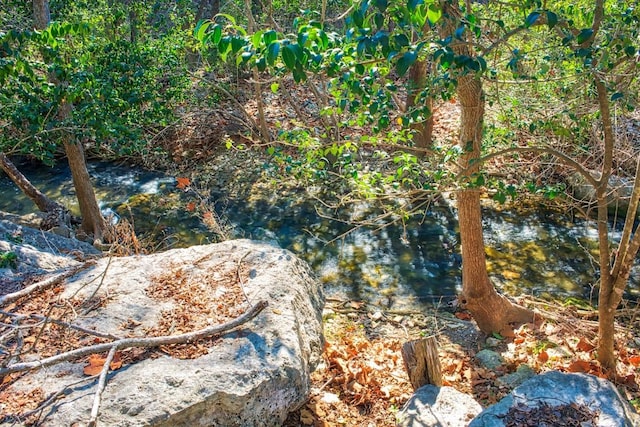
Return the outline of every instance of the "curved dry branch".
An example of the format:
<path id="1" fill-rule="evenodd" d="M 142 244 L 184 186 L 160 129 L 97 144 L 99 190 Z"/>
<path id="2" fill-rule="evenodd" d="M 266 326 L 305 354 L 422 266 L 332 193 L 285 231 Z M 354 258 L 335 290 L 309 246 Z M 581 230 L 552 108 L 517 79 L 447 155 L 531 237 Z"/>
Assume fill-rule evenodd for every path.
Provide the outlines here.
<path id="1" fill-rule="evenodd" d="M 29 286 L 19 291 L 5 295 L 0 298 L 0 308 L 7 305 L 33 293 L 50 288 L 60 283 L 66 279 L 87 268 L 90 266 L 95 265 L 95 261 L 88 261 L 80 265 L 53 276 Z"/>
<path id="2" fill-rule="evenodd" d="M 187 333 L 171 336 L 150 337 L 146 338 L 142 337 L 126 338 L 106 343 L 83 347 L 43 359 L 29 362 L 17 363 L 0 369 L 0 378 L 8 374 L 46 367 L 92 354 L 116 349 L 132 347 L 138 347 L 147 348 L 173 344 L 182 344 L 192 342 L 228 331 L 256 317 L 269 304 L 265 301 L 260 301 L 243 314 L 228 322 Z"/>

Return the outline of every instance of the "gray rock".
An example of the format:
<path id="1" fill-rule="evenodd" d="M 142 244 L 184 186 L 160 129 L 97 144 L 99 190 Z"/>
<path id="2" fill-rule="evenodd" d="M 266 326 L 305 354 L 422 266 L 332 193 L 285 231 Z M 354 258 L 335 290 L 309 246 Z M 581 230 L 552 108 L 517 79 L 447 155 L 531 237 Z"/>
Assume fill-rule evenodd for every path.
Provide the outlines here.
<path id="1" fill-rule="evenodd" d="M 523 382 L 536 375 L 535 371 L 529 366 L 525 364 L 523 364 L 517 367 L 516 372 L 505 375 L 497 379 L 497 382 L 510 388 L 514 388 L 523 383 Z"/>
<path id="2" fill-rule="evenodd" d="M 21 218 L 0 212 L 0 247 L 0 252 L 12 252 L 16 255 L 15 266 L 0 270 L 0 294 L 4 294 L 17 291 L 22 288 L 22 283 L 31 277 L 60 272 L 62 270 L 76 266 L 81 263 L 75 258 L 94 257 L 102 256 L 100 252 L 90 245 L 82 242 L 26 226 L 16 224 L 12 221 Z M 11 218 L 7 220 L 1 218 Z"/>
<path id="3" fill-rule="evenodd" d="M 619 393 L 613 384 L 606 380 L 588 374 L 566 373 L 551 371 L 534 377 L 528 380 L 514 390 L 499 402 L 483 411 L 470 423 L 468 427 L 504 427 L 504 415 L 508 413 L 510 408 L 519 405 L 534 407 L 544 404 L 552 406 L 569 405 L 573 403 L 587 406 L 591 410 L 599 413 L 597 427 L 632 427 L 640 425 L 640 419 L 633 409 Z"/>
<path id="4" fill-rule="evenodd" d="M 476 354 L 475 357 L 483 367 L 492 370 L 497 368 L 503 364 L 504 360 L 500 354 L 492 350 L 487 349 L 483 349 Z"/>
<path id="5" fill-rule="evenodd" d="M 416 390 L 397 417 L 397 426 L 402 427 L 464 427 L 478 414 L 482 411 L 481 406 L 470 396 L 462 393 L 451 387 L 439 387 L 432 385 L 426 385 Z"/>
<path id="6" fill-rule="evenodd" d="M 178 304 L 173 300 L 154 301 L 146 292 L 155 277 L 172 271 L 177 265 L 187 274 L 206 273 L 203 289 L 210 283 L 214 283 L 221 271 L 238 272 L 240 263 L 245 276 L 242 282 L 244 292 L 251 303 L 266 299 L 270 305 L 251 321 L 219 337 L 204 356 L 182 360 L 166 356 L 134 363 L 111 373 L 103 395 L 99 418 L 101 426 L 192 426 L 196 425 L 247 426 L 280 426 L 288 413 L 305 402 L 310 388 L 310 373 L 320 360 L 323 349 L 321 313 L 324 301 L 320 283 L 313 278 L 308 266 L 291 253 L 276 246 L 245 240 L 217 244 L 180 249 L 150 255 L 99 260 L 96 266 L 78 274 L 67 285 L 62 296 L 86 297 L 97 291 L 97 296 L 108 297 L 108 304 L 75 321 L 80 325 L 119 335 L 144 335 L 145 328 L 154 326 L 162 318 L 164 311 Z M 44 370 L 39 370 L 20 379 L 14 388 L 40 386 L 46 395 L 70 385 L 64 397 L 46 415 L 44 426 L 81 424 L 89 420 L 96 383 L 71 385 L 82 377 L 83 364 L 66 363 Z M 122 324 L 132 320 L 138 325 L 132 330 L 122 330 Z"/>
<path id="7" fill-rule="evenodd" d="M 502 340 L 498 339 L 494 337 L 487 337 L 487 339 L 485 341 L 486 346 L 490 348 L 494 348 L 498 346 L 502 343 Z"/>

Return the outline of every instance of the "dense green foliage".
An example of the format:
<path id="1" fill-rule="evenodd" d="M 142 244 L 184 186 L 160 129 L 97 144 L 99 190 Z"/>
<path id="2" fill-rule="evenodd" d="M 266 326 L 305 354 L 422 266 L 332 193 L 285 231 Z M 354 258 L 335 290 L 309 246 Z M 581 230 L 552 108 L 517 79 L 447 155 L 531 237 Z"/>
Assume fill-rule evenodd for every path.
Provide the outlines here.
<path id="1" fill-rule="evenodd" d="M 61 131 L 71 132 L 75 138 L 103 155 L 141 155 L 149 148 L 146 143 L 154 129 L 159 130 L 174 120 L 175 107 L 185 99 L 190 84 L 186 70 L 185 55 L 191 39 L 188 30 L 182 30 L 185 20 L 175 20 L 178 15 L 154 14 L 150 5 L 135 1 L 136 16 L 146 16 L 138 22 L 123 26 L 124 5 L 92 4 L 91 8 L 78 4 L 52 4 L 53 23 L 45 30 L 33 31 L 22 21 L 23 29 L 11 25 L 19 18 L 3 16 L 8 21 L 0 22 L 0 28 L 8 30 L 0 34 L 0 120 L 5 130 L 0 138 L 0 147 L 4 152 L 28 154 L 50 162 L 58 151 L 57 145 Z M 70 117 L 61 121 L 58 109 L 63 99 L 74 105 Z M 141 35 L 132 40 L 134 30 Z"/>

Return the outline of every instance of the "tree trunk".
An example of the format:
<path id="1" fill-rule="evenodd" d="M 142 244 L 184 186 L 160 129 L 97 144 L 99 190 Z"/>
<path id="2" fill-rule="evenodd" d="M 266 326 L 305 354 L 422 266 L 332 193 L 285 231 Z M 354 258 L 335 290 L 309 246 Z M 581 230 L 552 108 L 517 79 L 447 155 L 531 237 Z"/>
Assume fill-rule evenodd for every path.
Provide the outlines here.
<path id="1" fill-rule="evenodd" d="M 72 175 L 72 178 L 77 197 L 82 218 L 81 228 L 87 235 L 93 235 L 94 242 L 101 241 L 106 224 L 99 207 L 86 165 L 83 148 L 80 144 L 71 141 L 70 135 L 64 135 L 63 144 Z M 64 120 L 70 116 L 71 106 L 65 101 L 63 101 L 59 111 L 59 119 Z"/>
<path id="2" fill-rule="evenodd" d="M 102 215 L 97 202 L 85 161 L 84 152 L 81 145 L 71 140 L 71 135 L 65 132 L 62 136 L 63 144 L 71 172 L 74 186 L 82 217 L 81 229 L 89 235 L 93 235 L 94 241 L 101 241 L 105 229 L 107 224 Z M 48 1 L 40 2 L 37 9 L 35 6 L 37 0 L 34 0 L 34 20 L 37 25 L 41 25 L 46 18 L 47 21 L 45 27 L 48 25 L 49 15 L 44 15 L 43 10 L 48 12 L 49 8 Z M 58 108 L 57 118 L 60 122 L 64 122 L 70 118 L 71 114 L 72 105 L 63 98 L 61 98 Z M 56 85 L 61 86 L 62 82 L 58 81 L 52 74 L 49 78 Z"/>
<path id="3" fill-rule="evenodd" d="M 422 120 L 411 124 L 410 128 L 412 131 L 414 145 L 417 149 L 415 154 L 424 156 L 432 146 L 432 137 L 434 121 L 433 120 L 433 99 L 429 96 L 425 101 L 425 106 L 429 111 L 429 115 Z M 416 61 L 409 69 L 407 98 L 405 105 L 405 113 L 410 114 L 412 109 L 416 106 L 416 99 L 425 88 L 430 67 L 429 63 L 425 61 Z"/>
<path id="4" fill-rule="evenodd" d="M 456 92 L 461 108 L 459 143 L 463 153 L 460 160 L 462 187 L 457 193 L 458 215 L 462 257 L 462 275 L 463 289 L 459 299 L 463 307 L 468 309 L 481 330 L 486 333 L 507 333 L 511 328 L 511 323 L 522 323 L 534 321 L 534 312 L 513 304 L 506 298 L 497 293 L 488 276 L 483 236 L 480 197 L 480 191 L 475 188 L 463 188 L 479 170 L 479 165 L 476 161 L 481 154 L 482 131 L 485 108 L 485 103 L 481 77 L 471 73 L 464 73 L 458 76 Z M 457 27 L 457 21 L 453 17 L 462 15 L 454 4 L 442 1 L 445 22 L 442 28 L 442 36 L 446 37 L 454 33 Z M 452 44 L 452 48 L 457 55 L 476 56 L 472 49 L 472 43 L 459 41 Z"/>
<path id="5" fill-rule="evenodd" d="M 439 359 L 437 342 L 434 336 L 410 341 L 403 344 L 401 351 L 405 367 L 414 391 L 426 384 L 431 384 L 440 387 L 442 386 L 441 367 Z"/>
<path id="6" fill-rule="evenodd" d="M 21 191 L 35 203 L 40 211 L 45 212 L 50 212 L 59 209 L 64 209 L 64 207 L 51 199 L 37 189 L 16 167 L 7 157 L 4 153 L 0 153 L 0 167 L 18 187 Z"/>
<path id="7" fill-rule="evenodd" d="M 50 21 L 50 11 L 49 4 L 48 0 L 33 0 L 32 5 L 33 5 L 34 21 L 35 28 L 41 30 L 47 27 Z"/>

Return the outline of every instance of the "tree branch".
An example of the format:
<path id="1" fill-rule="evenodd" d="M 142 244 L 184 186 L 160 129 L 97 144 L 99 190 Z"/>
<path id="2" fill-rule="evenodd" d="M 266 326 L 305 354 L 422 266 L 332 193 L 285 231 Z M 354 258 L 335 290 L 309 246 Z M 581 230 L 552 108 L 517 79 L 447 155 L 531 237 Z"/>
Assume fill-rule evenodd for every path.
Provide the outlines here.
<path id="1" fill-rule="evenodd" d="M 117 350 L 117 346 L 113 346 L 109 352 L 104 362 L 104 364 L 100 374 L 98 383 L 91 412 L 91 416 L 87 427 L 97 427 L 97 419 L 99 411 L 101 401 L 101 397 L 104 390 L 106 386 L 106 382 L 107 376 L 109 369 Z"/>
<path id="2" fill-rule="evenodd" d="M 260 301 L 240 316 L 228 322 L 187 333 L 171 336 L 149 337 L 150 338 L 139 337 L 127 338 L 118 340 L 108 343 L 98 344 L 77 349 L 39 360 L 30 362 L 17 363 L 0 369 L 0 378 L 11 373 L 24 371 L 51 366 L 61 362 L 73 360 L 91 354 L 109 351 L 113 348 L 141 347 L 146 348 L 172 344 L 187 343 L 222 333 L 233 329 L 257 316 L 269 304 L 265 301 Z"/>
<path id="3" fill-rule="evenodd" d="M 88 261 L 78 266 L 74 267 L 70 269 L 29 286 L 19 291 L 5 295 L 0 298 L 0 307 L 5 306 L 21 298 L 36 292 L 50 288 L 60 283 L 66 279 L 96 263 L 93 261 Z"/>

